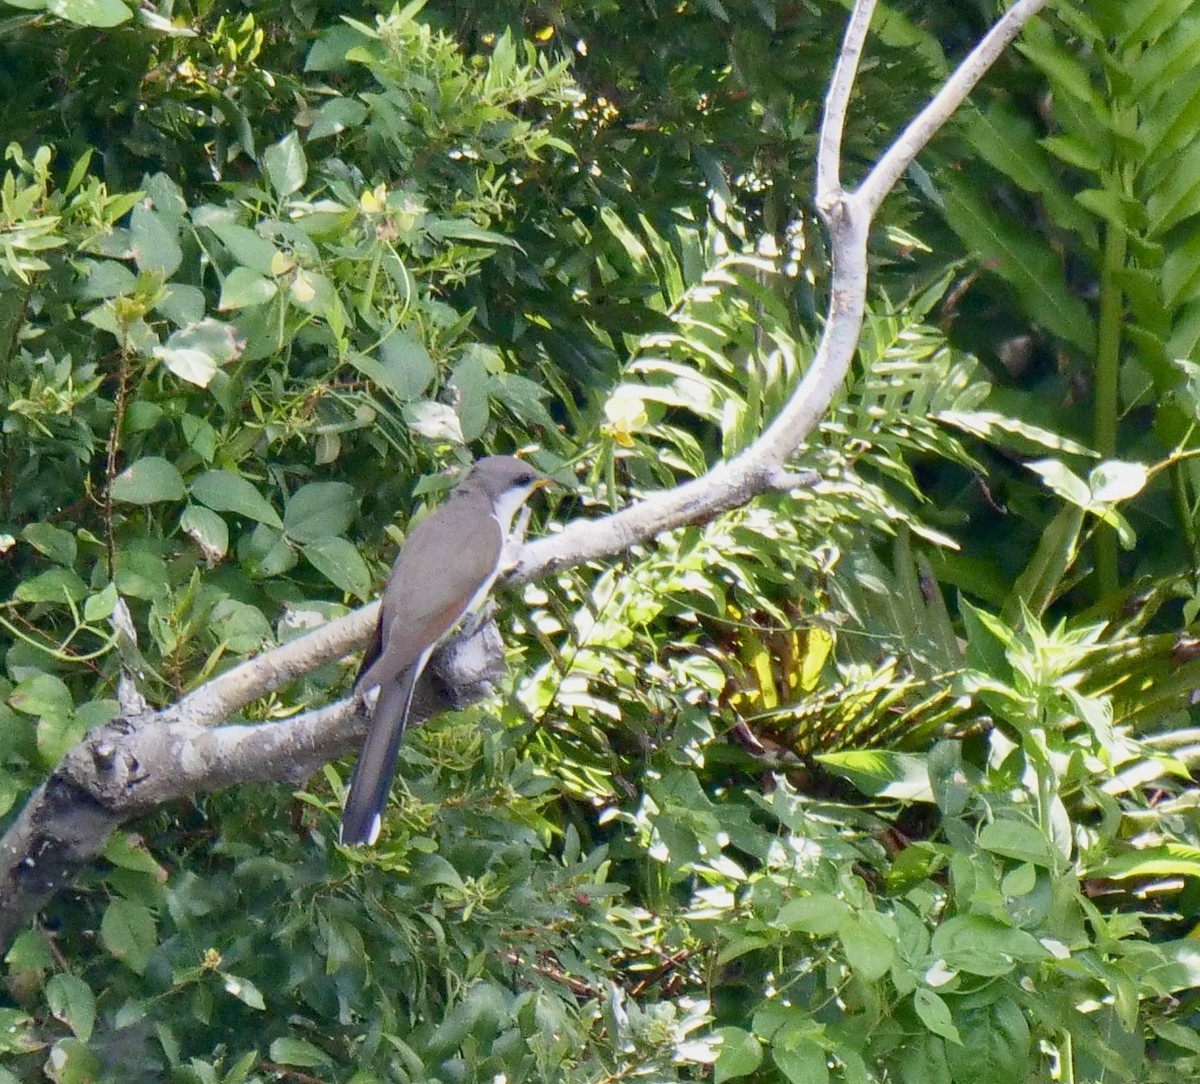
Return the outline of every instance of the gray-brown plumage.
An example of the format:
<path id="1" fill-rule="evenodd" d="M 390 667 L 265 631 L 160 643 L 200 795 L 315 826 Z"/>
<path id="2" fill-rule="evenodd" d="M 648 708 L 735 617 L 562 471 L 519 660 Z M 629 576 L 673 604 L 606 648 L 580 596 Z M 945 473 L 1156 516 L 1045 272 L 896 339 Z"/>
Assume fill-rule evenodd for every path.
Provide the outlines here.
<path id="1" fill-rule="evenodd" d="M 533 491 L 549 482 L 549 478 L 515 457 L 497 456 L 479 460 L 445 503 L 413 529 L 398 555 L 384 593 L 376 638 L 363 663 L 354 691 L 361 696 L 377 685 L 380 690 L 371 724 L 351 781 L 341 821 L 340 841 L 347 844 L 370 844 L 376 840 L 415 687 L 432 652 L 466 614 L 480 606 L 496 578 L 514 515 Z"/>

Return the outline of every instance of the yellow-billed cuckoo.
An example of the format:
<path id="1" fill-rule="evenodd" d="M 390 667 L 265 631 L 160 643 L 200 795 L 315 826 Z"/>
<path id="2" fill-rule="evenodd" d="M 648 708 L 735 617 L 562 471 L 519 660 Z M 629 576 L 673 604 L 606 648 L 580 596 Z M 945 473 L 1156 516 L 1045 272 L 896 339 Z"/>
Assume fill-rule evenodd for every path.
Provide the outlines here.
<path id="1" fill-rule="evenodd" d="M 526 463 L 507 455 L 478 460 L 447 501 L 411 531 L 397 558 L 384 593 L 375 641 L 364 659 L 354 690 L 360 696 L 378 685 L 379 696 L 362 751 L 354 771 L 341 820 L 340 841 L 346 844 L 372 844 L 377 839 L 395 764 L 417 682 L 434 649 L 453 631 L 463 617 L 482 603 L 500 571 L 514 516 L 534 490 L 550 482 L 549 478 Z"/>

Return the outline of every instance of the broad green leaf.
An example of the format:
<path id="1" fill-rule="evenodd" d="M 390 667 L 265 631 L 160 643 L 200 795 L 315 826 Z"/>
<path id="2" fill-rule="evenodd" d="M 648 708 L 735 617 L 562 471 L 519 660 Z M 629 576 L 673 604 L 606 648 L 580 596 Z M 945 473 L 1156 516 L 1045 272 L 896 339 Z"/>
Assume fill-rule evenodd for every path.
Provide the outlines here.
<path id="1" fill-rule="evenodd" d="M 358 507 L 357 497 L 352 486 L 342 482 L 316 482 L 304 485 L 288 498 L 284 508 L 283 527 L 288 537 L 299 543 L 314 542 L 343 535 L 353 521 Z"/>
<path id="2" fill-rule="evenodd" d="M 850 909 L 844 901 L 828 893 L 812 893 L 814 894 L 785 902 L 772 923 L 785 929 L 802 931 L 818 936 L 828 936 L 836 932 L 850 916 Z"/>
<path id="3" fill-rule="evenodd" d="M 994 1002 L 966 1009 L 957 1014 L 957 1026 L 962 1045 L 950 1043 L 946 1046 L 946 1056 L 956 1081 L 1027 1081 L 1037 1055 L 1037 1041 L 1031 1036 L 1030 1027 L 1020 1007 L 1010 997 L 1002 997 Z"/>
<path id="4" fill-rule="evenodd" d="M 885 917 L 871 911 L 850 918 L 838 928 L 837 933 L 845 951 L 848 963 L 865 981 L 874 981 L 886 974 L 895 959 L 895 942 L 882 927 Z"/>
<path id="5" fill-rule="evenodd" d="M 362 103 L 350 98 L 339 97 L 328 101 L 317 110 L 307 134 L 307 140 L 311 141 L 339 134 L 349 128 L 359 127 L 366 119 L 368 111 Z M 317 51 L 319 43 L 313 46 L 312 53 Z"/>
<path id="6" fill-rule="evenodd" d="M 101 922 L 100 932 L 101 942 L 110 954 L 138 974 L 143 973 L 157 944 L 157 930 L 153 913 L 144 905 L 116 897 L 108 904 Z"/>
<path id="7" fill-rule="evenodd" d="M 168 876 L 167 872 L 156 860 L 138 836 L 119 831 L 109 838 L 104 851 L 105 859 L 117 867 L 137 872 L 150 874 L 158 881 L 165 882 Z"/>
<path id="8" fill-rule="evenodd" d="M 58 716 L 70 714 L 74 707 L 74 702 L 68 687 L 59 677 L 49 674 L 38 674 L 20 681 L 6 698 L 9 705 L 22 713 L 34 716 Z"/>
<path id="9" fill-rule="evenodd" d="M 448 383 L 457 391 L 456 404 L 463 440 L 468 443 L 478 440 L 486 432 L 490 416 L 489 403 L 490 377 L 482 356 L 478 353 L 469 351 L 454 368 Z"/>
<path id="10" fill-rule="evenodd" d="M 260 991 L 253 983 L 244 978 L 224 972 L 219 972 L 222 978 L 225 991 L 250 1007 L 259 1010 L 265 1010 L 265 1002 Z"/>
<path id="11" fill-rule="evenodd" d="M 936 993 L 924 987 L 918 987 L 913 994 L 914 1007 L 921 1020 L 930 1031 L 954 1043 L 961 1044 L 959 1033 L 953 1022 L 950 1011 L 945 1001 Z"/>
<path id="12" fill-rule="evenodd" d="M 175 226 L 164 216 L 142 203 L 135 207 L 131 216 L 131 242 L 132 254 L 140 271 L 157 273 L 164 279 L 170 278 L 180 266 L 182 255 Z"/>
<path id="13" fill-rule="evenodd" d="M 267 148 L 263 154 L 263 164 L 272 187 L 278 195 L 285 197 L 293 194 L 302 188 L 307 178 L 307 163 L 302 145 L 295 131 L 291 131 L 283 139 Z"/>
<path id="14" fill-rule="evenodd" d="M 279 250 L 275 244 L 253 229 L 233 222 L 211 220 L 205 222 L 205 226 L 217 236 L 240 266 L 268 277 L 274 277 L 273 269 Z"/>
<path id="15" fill-rule="evenodd" d="M 852 750 L 828 754 L 819 754 L 815 758 L 835 774 L 845 778 L 866 795 L 916 801 L 933 802 L 934 798 L 930 787 L 927 767 L 924 758 L 915 754 L 899 753 L 883 750 Z"/>
<path id="16" fill-rule="evenodd" d="M 754 1035 L 744 1029 L 736 1027 L 722 1027 L 715 1032 L 721 1039 L 718 1056 L 714 1066 L 714 1078 L 715 1084 L 751 1074 L 757 1070 L 763 1059 L 762 1045 Z"/>
<path id="17" fill-rule="evenodd" d="M 1144 489 L 1149 480 L 1149 473 L 1142 463 L 1108 460 L 1096 466 L 1090 473 L 1088 480 L 1092 501 L 1105 503 L 1123 501 L 1134 497 Z"/>
<path id="18" fill-rule="evenodd" d="M 51 13 L 71 22 L 84 26 L 107 28 L 119 25 L 129 20 L 133 16 L 130 8 L 119 0 L 47 0 L 45 7 Z"/>
<path id="19" fill-rule="evenodd" d="M 95 261 L 91 260 L 82 262 L 82 267 L 86 273 L 86 277 L 80 288 L 80 297 L 89 300 L 103 300 L 129 293 L 137 286 L 137 276 L 123 263 L 112 260 Z"/>
<path id="20" fill-rule="evenodd" d="M 183 327 L 203 320 L 206 307 L 206 296 L 198 287 L 177 282 L 170 282 L 165 285 L 162 296 L 155 302 L 155 310 L 178 327 Z"/>
<path id="21" fill-rule="evenodd" d="M 207 387 L 220 365 L 236 358 L 241 350 L 234 329 L 231 325 L 211 319 L 204 319 L 198 323 L 190 325 L 173 333 L 166 342 L 154 350 L 154 354 L 177 376 L 200 387 Z"/>
<path id="22" fill-rule="evenodd" d="M 250 604 L 234 599 L 223 599 L 214 608 L 209 618 L 209 626 L 214 636 L 236 654 L 248 655 L 273 645 L 274 639 L 271 625 L 261 610 Z"/>
<path id="23" fill-rule="evenodd" d="M 436 366 L 428 351 L 420 341 L 403 332 L 394 331 L 379 346 L 379 362 L 382 367 L 385 385 L 402 401 L 414 400 L 424 394 L 436 376 Z"/>
<path id="24" fill-rule="evenodd" d="M 1031 824 L 1005 817 L 984 825 L 979 834 L 979 846 L 985 850 L 1007 857 L 1054 869 L 1062 859 L 1041 831 Z"/>
<path id="25" fill-rule="evenodd" d="M 181 529 L 193 539 L 200 547 L 206 562 L 211 563 L 221 559 L 228 552 L 229 540 L 228 527 L 223 518 L 216 512 L 200 505 L 189 504 L 183 511 L 180 522 Z"/>
<path id="26" fill-rule="evenodd" d="M 245 267 L 239 266 L 231 270 L 223 281 L 218 309 L 222 311 L 235 310 L 264 303 L 272 298 L 276 293 L 278 288 L 277 283 Z"/>
<path id="27" fill-rule="evenodd" d="M 45 1061 L 45 1075 L 56 1084 L 91 1084 L 101 1078 L 102 1066 L 100 1059 L 82 1040 L 72 1037 L 59 1040 L 51 1047 Z"/>
<path id="28" fill-rule="evenodd" d="M 96 1017 L 96 999 L 90 987 L 81 979 L 74 975 L 61 973 L 51 977 L 46 986 L 46 1000 L 53 1016 L 66 1024 L 77 1038 L 84 1042 L 90 1040 Z"/>
<path id="29" fill-rule="evenodd" d="M 74 565 L 77 555 L 77 544 L 74 534 L 48 523 L 34 522 L 25 525 L 21 532 L 21 538 L 55 563 L 68 567 Z"/>
<path id="30" fill-rule="evenodd" d="M 979 915 L 964 915 L 949 918 L 935 930 L 931 942 L 931 953 L 944 959 L 950 969 L 982 976 L 1000 976 L 1014 971 L 1019 963 L 1045 959 L 1050 954 L 1035 938 L 1025 931 Z"/>
<path id="31" fill-rule="evenodd" d="M 287 1037 L 281 1037 L 272 1041 L 269 1050 L 270 1060 L 276 1063 L 304 1067 L 316 1067 L 332 1064 L 332 1059 L 319 1048 L 304 1040 Z"/>
<path id="32" fill-rule="evenodd" d="M 826 1053 L 823 1048 L 811 1039 L 802 1039 L 796 1042 L 785 1045 L 777 1043 L 773 1045 L 771 1051 L 773 1060 L 785 1079 L 792 1084 L 826 1084 L 830 1079 Z"/>
<path id="33" fill-rule="evenodd" d="M 1151 968 L 1149 959 L 1145 967 L 1147 980 L 1152 983 L 1151 988 L 1160 991 L 1164 995 L 1182 990 L 1193 990 L 1200 987 L 1200 942 L 1191 938 L 1183 938 L 1156 944 L 1153 951 L 1157 959 Z"/>
<path id="34" fill-rule="evenodd" d="M 201 475 L 192 482 L 189 488 L 192 497 L 201 504 L 217 512 L 230 512 L 282 530 L 283 523 L 274 509 L 249 480 L 229 471 L 213 470 Z"/>
<path id="35" fill-rule="evenodd" d="M 372 588 L 370 570 L 354 545 L 344 538 L 330 538 L 316 541 L 303 546 L 303 555 L 313 566 L 342 591 L 365 601 L 369 598 Z"/>
<path id="36" fill-rule="evenodd" d="M 406 422 L 415 434 L 430 441 L 463 444 L 463 435 L 457 414 L 452 407 L 432 400 L 405 403 L 403 414 Z"/>
<path id="37" fill-rule="evenodd" d="M 299 558 L 294 548 L 282 533 L 282 523 L 279 530 L 260 523 L 247 539 L 243 538 L 237 548 L 237 556 L 251 576 L 264 579 L 276 577 L 288 571 L 298 563 Z"/>
<path id="38" fill-rule="evenodd" d="M 27 929 L 18 934 L 4 958 L 4 962 L 8 964 L 13 972 L 34 970 L 51 971 L 55 966 L 55 956 L 50 946 L 47 932 L 40 929 Z M 0 1037 L 0 1053 L 5 1051 L 4 1041 Z M 0 1029 L 5 1025 L 4 1017 L 0 1014 Z"/>
<path id="39" fill-rule="evenodd" d="M 1089 876 L 1113 880 L 1121 880 L 1133 878 L 1156 878 L 1176 876 L 1200 877 L 1200 848 L 1172 842 L 1116 855 L 1089 869 Z"/>
<path id="40" fill-rule="evenodd" d="M 185 491 L 182 476 L 170 461 L 160 457 L 151 456 L 137 460 L 118 475 L 112 482 L 111 495 L 114 500 L 141 505 L 182 499 Z"/>
<path id="41" fill-rule="evenodd" d="M 87 585 L 72 569 L 56 567 L 34 576 L 18 584 L 14 592 L 14 598 L 20 602 L 64 603 L 69 599 L 74 602 L 80 601 L 88 595 Z"/>

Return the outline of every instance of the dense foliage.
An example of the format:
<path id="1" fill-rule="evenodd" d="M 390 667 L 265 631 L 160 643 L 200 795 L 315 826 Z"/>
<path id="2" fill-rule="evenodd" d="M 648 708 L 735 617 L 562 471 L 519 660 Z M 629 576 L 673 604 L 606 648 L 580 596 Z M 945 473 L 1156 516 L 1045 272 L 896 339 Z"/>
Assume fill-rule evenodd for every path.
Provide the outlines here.
<path id="1" fill-rule="evenodd" d="M 1197 1076 L 1200 870 L 1193 719 L 1199 591 L 1196 102 L 1200 3 L 1089 0 L 1042 18 L 890 201 L 872 249 L 871 309 L 851 382 L 795 461 L 822 480 L 505 599 L 512 694 L 412 733 L 380 846 L 359 852 L 335 846 L 344 763 L 307 782 L 199 796 L 114 836 L 103 865 L 61 895 L 8 949 L 0 1024 L 0 1081 L 713 1081 L 870 1082 L 1181 1081 Z M 407 520 L 447 488 L 443 467 L 514 448 L 575 483 L 540 525 L 588 515 L 683 479 L 746 447 L 791 392 L 820 332 L 828 257 L 809 202 L 817 116 L 846 12 L 842 3 L 452 3 L 127 6 L 122 0 L 10 0 L 0 31 L 7 150 L 0 193 L 0 644 L 0 818 L 9 819 L 75 740 L 114 714 L 122 669 L 155 705 L 373 595 Z M 846 176 L 859 174 L 994 16 L 993 6 L 913 3 L 883 5 L 846 140 Z M 279 721 L 348 691 L 350 659 L 312 673 L 246 713 L 251 722 Z"/>

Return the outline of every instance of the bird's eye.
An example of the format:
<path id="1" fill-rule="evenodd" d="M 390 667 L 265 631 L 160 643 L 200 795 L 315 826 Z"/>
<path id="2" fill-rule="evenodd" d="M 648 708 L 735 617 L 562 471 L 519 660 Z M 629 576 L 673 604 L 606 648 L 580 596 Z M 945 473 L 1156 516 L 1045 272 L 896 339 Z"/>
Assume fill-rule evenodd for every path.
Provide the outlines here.
<path id="1" fill-rule="evenodd" d="M 525 472 L 516 476 L 514 481 L 517 486 L 525 486 L 531 484 L 535 479 L 535 475 L 530 472 Z"/>

